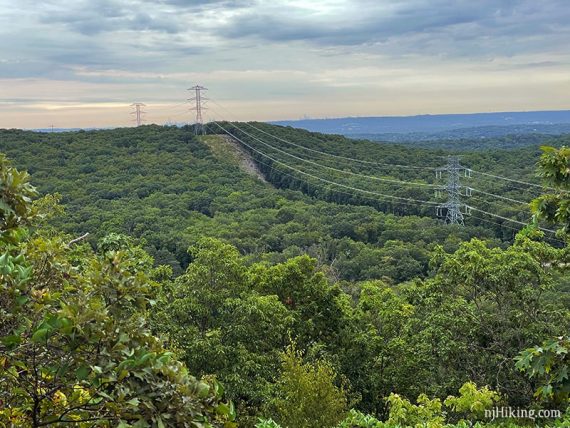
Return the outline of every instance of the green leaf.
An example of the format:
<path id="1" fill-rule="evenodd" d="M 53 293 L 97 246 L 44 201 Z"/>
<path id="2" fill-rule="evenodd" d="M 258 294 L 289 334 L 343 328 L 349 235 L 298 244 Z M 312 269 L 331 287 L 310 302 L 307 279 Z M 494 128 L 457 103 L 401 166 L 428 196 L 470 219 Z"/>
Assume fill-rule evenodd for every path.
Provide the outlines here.
<path id="1" fill-rule="evenodd" d="M 90 374 L 91 370 L 88 366 L 82 366 L 78 368 L 75 373 L 78 380 L 85 380 L 88 376 Z"/>
<path id="2" fill-rule="evenodd" d="M 25 305 L 29 300 L 29 297 L 25 295 L 20 295 L 22 296 L 18 296 L 16 299 L 17 304 L 21 306 Z"/>
<path id="3" fill-rule="evenodd" d="M 139 405 L 140 401 L 138 398 L 135 398 L 128 400 L 126 403 L 136 407 Z"/>
<path id="4" fill-rule="evenodd" d="M 31 340 L 36 343 L 42 342 L 47 340 L 49 332 L 49 328 L 42 328 L 38 330 L 32 335 Z"/>
<path id="5" fill-rule="evenodd" d="M 12 346 L 20 344 L 22 340 L 21 336 L 17 335 L 8 335 L 10 336 L 5 336 L 1 338 L 0 337 L 0 342 L 4 345 L 8 347 L 12 347 Z"/>

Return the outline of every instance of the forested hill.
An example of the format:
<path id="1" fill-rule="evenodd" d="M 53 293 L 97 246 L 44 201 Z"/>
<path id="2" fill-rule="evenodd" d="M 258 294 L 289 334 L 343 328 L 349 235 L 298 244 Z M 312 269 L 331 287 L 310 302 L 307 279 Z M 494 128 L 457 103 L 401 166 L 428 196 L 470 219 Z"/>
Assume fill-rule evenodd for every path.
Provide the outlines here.
<path id="1" fill-rule="evenodd" d="M 359 141 L 255 123 L 211 123 L 207 135 L 195 137 L 192 128 L 145 126 L 127 129 L 46 134 L 13 130 L 0 131 L 0 221 L 0 403 L 0 426 L 58 426 L 62 424 L 136 426 L 209 426 L 217 428 L 393 428 L 419 426 L 462 428 L 469 426 L 496 428 L 507 425 L 489 419 L 483 411 L 499 407 L 563 409 L 543 426 L 567 426 L 568 376 L 569 282 L 570 251 L 559 241 L 551 247 L 536 230 L 527 229 L 510 244 L 498 238 L 510 238 L 529 218 L 528 208 L 519 202 L 545 190 L 532 184 L 538 149 L 467 153 L 458 161 L 470 167 L 459 180 L 473 183 L 471 202 L 501 217 L 465 214 L 466 227 L 445 225 L 435 218 L 434 202 L 442 199 L 431 186 L 450 179 L 436 167 L 456 162 L 444 152 Z M 533 208 L 539 219 L 554 221 L 555 227 L 570 229 L 567 202 L 569 150 L 549 148 L 539 160 L 551 192 L 542 194 Z M 61 214 L 49 193 L 60 192 L 67 213 Z M 528 420 L 509 422 L 510 427 L 528 426 Z M 31 173 L 31 177 L 11 166 L 11 161 Z M 522 224 L 505 221 L 516 216 Z M 89 244 L 80 238 L 89 231 Z M 47 197 L 41 199 L 32 183 Z"/>
<path id="2" fill-rule="evenodd" d="M 146 247 L 159 263 L 169 263 L 179 272 L 189 263 L 188 247 L 202 236 L 218 237 L 236 245 L 242 253 L 256 260 L 278 261 L 307 252 L 335 268 L 331 273 L 345 279 L 388 278 L 394 282 L 426 274 L 430 249 L 437 243 L 443 244 L 448 252 L 454 250 L 461 241 L 473 236 L 511 239 L 519 225 L 471 218 L 465 228 L 442 226 L 435 217 L 434 208 L 358 196 L 334 186 L 317 186 L 306 180 L 285 175 L 275 165 L 270 168 L 266 159 L 257 162 L 270 184 L 243 170 L 243 160 L 236 158 L 235 149 L 225 138 L 213 135 L 195 138 L 190 128 L 144 126 L 139 128 L 46 134 L 13 130 L 0 131 L 0 152 L 6 153 L 18 167 L 28 170 L 42 193 L 60 193 L 67 213 L 56 225 L 76 236 L 90 232 L 92 241 L 109 232 L 120 232 L 146 241 Z M 407 165 L 443 165 L 446 161 L 443 151 L 416 150 L 395 145 L 384 145 L 265 125 L 272 132 L 328 152 Z M 538 155 L 538 147 L 517 151 L 468 154 L 462 161 L 471 166 L 534 180 L 534 163 Z M 525 220 L 529 217 L 526 206 L 513 207 L 492 199 L 479 205 L 486 209 L 497 209 L 503 215 Z M 405 175 L 395 169 L 379 172 L 393 178 L 434 182 L 434 171 L 410 170 Z M 431 197 L 432 190 L 384 186 L 375 182 L 371 188 L 404 196 Z M 529 199 L 532 195 L 508 184 L 498 190 L 504 195 Z M 377 174 L 373 169 L 363 168 L 364 173 Z M 348 180 L 348 184 L 366 184 Z"/>

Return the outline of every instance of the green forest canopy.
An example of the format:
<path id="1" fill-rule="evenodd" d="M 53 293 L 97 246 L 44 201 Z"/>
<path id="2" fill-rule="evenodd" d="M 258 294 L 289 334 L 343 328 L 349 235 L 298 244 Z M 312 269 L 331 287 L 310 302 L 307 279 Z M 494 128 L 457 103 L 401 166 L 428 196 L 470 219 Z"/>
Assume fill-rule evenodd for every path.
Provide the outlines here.
<path id="1" fill-rule="evenodd" d="M 244 172 L 231 154 L 232 147 L 216 136 L 194 138 L 187 129 L 143 127 L 137 129 L 56 134 L 3 131 L 0 149 L 29 169 L 42 194 L 61 192 L 66 213 L 60 216 L 52 198 L 44 198 L 31 207 L 30 198 L 38 198 L 26 179 L 2 160 L 1 300 L 0 399 L 9 406 L 0 412 L 0 422 L 34 426 L 73 423 L 132 426 L 236 426 L 244 426 L 323 427 L 384 427 L 455 424 L 484 419 L 483 410 L 493 405 L 550 406 L 564 410 L 568 399 L 566 334 L 570 323 L 567 294 L 569 247 L 551 247 L 529 228 L 510 244 L 501 242 L 496 229 L 484 227 L 445 227 L 430 217 L 387 214 L 346 201 L 330 201 L 330 194 L 308 196 L 279 182 L 280 190 Z M 555 165 L 564 170 L 565 152 L 555 152 L 540 165 L 561 192 L 547 199 L 545 207 L 567 204 L 568 175 L 552 173 Z M 498 163 L 516 160 L 517 169 L 530 171 L 538 158 L 529 157 L 529 152 L 477 153 L 470 161 L 493 159 Z M 406 149 L 398 159 L 398 146 L 373 147 L 391 152 L 397 162 L 416 153 Z M 68 244 L 83 232 L 90 232 L 97 252 L 87 243 Z M 538 216 L 547 218 L 549 211 L 536 208 Z M 545 346 L 520 352 L 547 339 Z M 336 145 L 330 144 L 342 153 L 346 140 Z M 417 160 L 427 159 L 429 152 L 420 151 Z M 136 241 L 140 241 L 156 258 L 152 258 Z M 552 367 L 558 377 L 544 376 Z M 281 176 L 265 176 L 272 184 Z"/>

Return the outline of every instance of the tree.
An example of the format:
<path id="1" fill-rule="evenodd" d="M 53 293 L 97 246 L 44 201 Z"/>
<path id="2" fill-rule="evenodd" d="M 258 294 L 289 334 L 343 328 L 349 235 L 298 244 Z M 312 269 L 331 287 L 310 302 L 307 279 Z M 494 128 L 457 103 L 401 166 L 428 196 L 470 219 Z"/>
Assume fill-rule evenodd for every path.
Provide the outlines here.
<path id="1" fill-rule="evenodd" d="M 520 370 L 527 373 L 530 378 L 537 378 L 540 383 L 534 395 L 545 401 L 552 401 L 557 404 L 567 404 L 570 396 L 570 337 L 564 336 L 555 338 L 546 340 L 539 346 L 529 348 L 521 352 L 516 358 L 516 367 Z"/>
<path id="2" fill-rule="evenodd" d="M 539 346 L 532 347 L 520 352 L 516 359 L 516 367 L 527 374 L 531 378 L 538 379 L 539 385 L 535 393 L 540 399 L 557 403 L 566 403 L 570 394 L 570 366 L 569 362 L 570 348 L 570 339 L 566 336 L 560 336 L 546 340 Z M 558 150 L 552 147 L 545 146 L 539 164 L 539 174 L 551 187 L 552 193 L 541 196 L 533 201 L 532 206 L 536 220 L 542 220 L 561 225 L 563 233 L 569 234 L 570 228 L 570 148 L 564 146 Z M 568 247 L 565 260 L 560 265 L 562 269 L 568 270 Z"/>
<path id="3" fill-rule="evenodd" d="M 261 295 L 253 289 L 249 280 L 248 268 L 234 247 L 214 239 L 204 238 L 189 250 L 193 260 L 184 275 L 179 277 L 161 292 L 153 319 L 156 330 L 167 334 L 174 346 L 182 351 L 182 358 L 193 372 L 203 375 L 214 374 L 225 385 L 227 396 L 236 403 L 241 424 L 253 417 L 268 398 L 275 373 L 279 367 L 279 353 L 287 343 L 289 330 L 293 325 L 293 316 L 275 295 Z"/>
<path id="4" fill-rule="evenodd" d="M 386 403 L 378 397 L 385 397 L 395 390 L 408 392 L 408 385 L 414 382 L 414 369 L 407 370 L 407 364 L 413 361 L 406 348 L 408 344 L 410 320 L 414 312 L 414 307 L 410 304 L 392 288 L 379 281 L 361 283 L 357 297 L 358 302 L 351 318 L 347 321 L 342 334 L 341 345 L 338 352 L 343 374 L 350 379 L 351 387 L 361 395 L 358 409 L 379 415 L 387 414 Z"/>
<path id="5" fill-rule="evenodd" d="M 345 417 L 347 409 L 347 393 L 345 389 L 336 385 L 337 374 L 329 363 L 320 360 L 314 363 L 304 362 L 301 352 L 292 343 L 282 355 L 282 366 L 281 375 L 276 386 L 275 397 L 271 404 L 275 412 L 277 421 L 285 428 L 311 428 L 334 427 Z"/>
<path id="6" fill-rule="evenodd" d="M 416 367 L 417 375 L 425 385 L 436 385 L 441 389 L 435 393 L 448 393 L 468 380 L 493 387 L 512 398 L 513 403 L 527 403 L 532 394 L 532 385 L 515 370 L 512 361 L 520 349 L 531 345 L 547 335 L 560 334 L 567 328 L 567 309 L 549 297 L 548 293 L 553 290 L 557 273 L 566 258 L 567 250 L 554 248 L 543 242 L 536 241 L 521 233 L 514 245 L 504 249 L 493 247 L 477 239 L 461 244 L 459 250 L 449 255 L 441 253 L 433 260 L 438 272 L 433 279 L 407 287 L 405 291 L 411 304 L 415 306 L 415 315 L 409 328 L 413 333 L 406 347 L 408 354 L 404 360 L 408 365 L 417 354 L 424 356 Z"/>
<path id="7" fill-rule="evenodd" d="M 563 146 L 559 149 L 546 146 L 542 147 L 543 153 L 539 162 L 539 174 L 550 188 L 551 192 L 543 195 L 533 201 L 531 205 L 536 220 L 543 220 L 551 223 L 560 225 L 564 233 L 570 233 L 570 147 Z"/>
<path id="8" fill-rule="evenodd" d="M 184 365 L 151 334 L 146 317 L 159 285 L 153 280 L 152 261 L 144 251 L 121 241 L 100 254 L 94 254 L 87 245 L 72 245 L 61 235 L 44 235 L 40 229 L 29 235 L 26 225 L 34 225 L 34 218 L 41 214 L 34 210 L 31 199 L 34 193 L 26 175 L 12 168 L 4 158 L 0 158 L 1 197 L 0 270 L 0 400 L 3 404 L 0 410 L 0 425 L 41 427 L 73 424 L 77 426 L 131 426 L 232 427 L 234 414 L 231 405 L 220 402 L 222 388 L 213 380 L 199 380 L 189 374 Z"/>

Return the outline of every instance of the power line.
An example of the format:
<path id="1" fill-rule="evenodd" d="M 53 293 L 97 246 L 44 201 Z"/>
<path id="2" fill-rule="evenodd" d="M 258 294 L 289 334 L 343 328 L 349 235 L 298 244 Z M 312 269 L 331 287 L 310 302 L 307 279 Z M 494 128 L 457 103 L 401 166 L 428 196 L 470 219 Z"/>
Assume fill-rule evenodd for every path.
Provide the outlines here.
<path id="1" fill-rule="evenodd" d="M 497 225 L 501 227 L 502 227 L 517 231 L 517 232 L 521 230 L 520 228 L 516 228 L 505 224 L 503 223 L 496 222 L 488 219 L 483 219 L 485 218 L 475 216 L 471 214 L 468 214 L 469 217 L 472 218 L 489 223 Z"/>
<path id="2" fill-rule="evenodd" d="M 226 133 L 253 151 L 277 164 L 301 174 L 326 183 L 356 191 L 375 195 L 385 198 L 396 199 L 416 203 L 430 205 L 438 205 L 433 202 L 388 195 L 352 187 L 325 179 L 294 168 L 285 163 L 273 158 L 249 145 L 216 122 L 214 123 Z M 484 176 L 500 179 L 519 184 L 539 188 L 546 188 L 540 185 L 482 172 L 472 170 L 451 161 L 445 169 L 450 171 L 453 177 L 448 179 L 448 185 L 444 188 L 453 190 L 454 197 L 460 195 L 459 171 L 465 170 L 467 174 L 472 172 L 479 173 Z M 382 181 L 390 180 L 338 169 L 302 158 L 269 144 L 234 124 L 230 123 L 233 128 L 274 150 L 296 159 L 330 170 Z M 299 148 L 326 156 L 369 164 L 378 165 L 399 166 L 395 164 L 385 164 L 347 157 L 328 153 L 313 149 L 294 143 L 271 134 L 249 123 L 244 124 L 274 139 Z M 472 210 L 506 221 L 526 226 L 526 223 L 482 210 L 468 205 L 459 203 L 455 208 L 465 207 L 467 213 L 476 219 L 469 211 Z M 474 192 L 520 205 L 527 205 L 525 202 L 470 187 L 466 188 L 467 195 Z M 413 183 L 397 180 L 392 180 L 399 184 L 422 185 L 437 187 L 429 184 L 421 183 Z M 450 214 L 455 214 L 455 219 L 459 222 L 463 216 L 460 209 L 456 209 Z M 557 232 L 539 226 L 540 230 L 552 233 Z M 439 168 L 417 167 L 424 169 L 433 169 L 443 171 Z M 407 169 L 407 165 L 398 165 Z M 291 175 L 281 172 L 285 175 L 297 178 Z M 220 107 L 226 109 L 218 103 L 214 101 Z M 505 227 L 509 226 L 500 224 Z"/>
<path id="3" fill-rule="evenodd" d="M 518 232 L 522 229 L 510 226 L 507 224 L 501 223 L 480 217 L 476 216 L 471 213 L 466 214 L 471 218 L 491 224 L 492 224 Z M 264 162 L 261 160 L 257 160 L 257 162 L 273 170 L 279 171 L 279 173 L 296 180 L 299 180 L 299 178 L 293 175 L 286 172 L 282 171 L 275 167 L 275 165 Z M 304 181 L 307 185 L 326 190 L 331 190 L 331 189 L 322 185 L 311 183 L 308 181 Z M 358 196 L 371 201 L 378 202 L 384 202 L 387 200 L 376 198 L 372 198 L 368 196 Z M 353 194 L 345 191 L 334 189 L 336 190 L 332 190 L 337 193 L 342 194 L 349 196 L 354 196 Z M 554 238 L 545 237 L 545 239 L 555 242 L 565 244 L 565 242 Z M 397 202 L 407 205 L 416 205 L 418 204 L 407 202 Z M 477 227 L 472 225 L 471 227 Z"/>
<path id="4" fill-rule="evenodd" d="M 375 162 L 338 155 L 333 154 L 309 148 L 299 144 L 297 144 L 282 138 L 271 134 L 255 126 L 248 122 L 243 122 L 248 126 L 256 130 L 273 138 L 296 147 L 309 151 L 323 155 L 337 158 L 370 165 L 388 166 L 392 167 L 414 169 L 437 170 L 437 167 L 426 167 L 407 165 L 384 163 Z M 511 182 L 526 186 L 529 186 L 541 189 L 556 190 L 556 189 L 538 184 L 526 182 L 524 181 L 487 173 L 469 168 L 465 168 L 470 172 L 471 172 L 492 178 Z M 212 102 L 232 115 L 230 111 L 213 99 Z"/>
<path id="5" fill-rule="evenodd" d="M 471 187 L 466 188 L 468 189 L 472 192 L 480 193 L 489 196 L 500 199 L 518 204 L 524 205 L 528 205 L 530 203 L 528 202 L 520 201 L 518 200 L 503 196 L 494 194 Z"/>
<path id="6" fill-rule="evenodd" d="M 514 179 L 505 177 L 484 172 L 471 169 L 470 170 L 471 172 L 492 178 L 511 182 L 519 184 L 526 186 L 529 186 L 542 189 L 552 190 L 556 191 L 556 189 L 538 184 L 526 182 L 521 180 Z"/>
<path id="7" fill-rule="evenodd" d="M 528 223 L 523 222 L 506 217 L 491 213 L 471 206 L 466 206 L 471 210 L 472 210 L 485 214 L 489 215 L 493 217 L 508 221 L 525 226 L 529 225 L 528 224 Z M 548 229 L 540 227 L 537 227 L 541 230 L 547 232 L 554 233 L 555 235 L 556 231 L 554 230 Z"/>
<path id="8" fill-rule="evenodd" d="M 231 137 L 261 156 L 266 158 L 279 165 L 306 176 L 328 184 L 367 194 L 378 196 L 382 198 L 398 199 L 397 203 L 410 204 L 417 204 L 434 206 L 439 204 L 433 202 L 401 197 L 379 193 L 349 186 L 322 178 L 297 169 L 266 154 L 246 143 L 241 139 L 233 134 L 214 120 L 214 124 Z M 467 213 L 470 217 L 476 218 L 485 221 L 489 221 L 472 215 L 471 210 L 510 222 L 527 227 L 528 223 L 516 220 L 486 211 L 469 205 L 465 205 Z M 554 230 L 538 227 L 541 231 L 552 233 L 557 233 Z M 275 170 L 275 166 L 258 160 L 258 162 Z M 292 178 L 298 180 L 296 176 L 280 171 L 280 173 Z M 329 190 L 330 189 L 312 183 L 306 182 L 307 184 Z M 512 229 L 518 230 L 507 225 L 493 222 L 498 225 Z M 334 190 L 336 192 L 349 195 L 354 196 L 352 193 Z M 375 201 L 379 201 L 379 199 L 367 197 L 363 198 Z M 565 242 L 552 238 L 546 238 L 561 243 Z"/>
<path id="9" fill-rule="evenodd" d="M 529 224 L 522 222 L 518 221 L 504 217 L 493 214 L 482 210 L 479 210 L 471 206 L 470 209 L 495 217 L 497 217 L 506 221 L 512 222 L 526 227 Z M 474 216 L 469 212 L 469 216 L 486 222 L 496 224 L 500 226 L 519 231 L 521 229 L 517 229 L 502 223 L 500 223 Z M 566 245 L 566 242 L 552 237 L 545 236 L 544 239 L 561 244 Z M 556 231 L 539 227 L 537 228 L 542 231 L 547 232 L 554 234 L 556 233 Z"/>
<path id="10" fill-rule="evenodd" d="M 407 165 L 396 164 L 388 163 L 382 163 L 353 158 L 334 154 L 317 150 L 289 141 L 277 136 L 271 134 L 253 125 L 249 122 L 242 122 L 246 125 L 254 129 L 275 139 L 290 145 L 312 152 L 327 156 L 351 161 L 364 164 L 382 166 L 387 166 L 394 167 L 412 169 L 433 170 L 437 169 L 434 167 L 427 167 Z M 214 100 L 210 100 L 215 104 L 229 113 L 233 116 L 227 109 L 218 103 Z"/>
<path id="11" fill-rule="evenodd" d="M 392 195 L 388 195 L 376 192 L 357 188 L 332 181 L 314 175 L 300 170 L 280 161 L 275 159 L 244 142 L 244 141 L 230 132 L 219 124 L 217 121 L 212 122 L 227 134 L 260 155 L 265 157 L 276 163 L 284 166 L 296 172 L 329 184 L 334 185 L 355 191 L 379 196 L 389 198 L 424 204 L 435 206 L 438 204 L 434 202 L 402 197 Z"/>
<path id="12" fill-rule="evenodd" d="M 323 165 L 313 161 L 299 157 L 274 146 L 273 146 L 241 129 L 233 123 L 230 125 L 235 128 L 239 131 L 245 134 L 264 145 L 284 154 L 291 157 L 304 162 L 334 171 L 338 172 L 352 175 L 374 180 L 399 184 L 414 186 L 422 186 L 435 188 L 439 188 L 440 186 L 432 184 L 424 183 L 420 183 L 408 182 L 400 180 L 390 179 L 367 175 L 353 172 L 347 170 L 343 170 L 325 165 Z"/>
<path id="13" fill-rule="evenodd" d="M 470 200 L 476 200 L 488 205 L 493 204 L 493 205 L 494 210 L 495 208 L 495 204 L 500 204 L 503 202 L 496 200 L 494 200 L 486 199 L 482 197 L 473 194 L 470 196 Z M 516 207 L 512 205 L 498 205 L 497 209 L 503 209 L 508 208 L 509 210 L 513 210 L 519 213 L 523 212 L 528 213 L 528 205 L 524 207 L 520 206 Z"/>
<path id="14" fill-rule="evenodd" d="M 296 176 L 281 170 L 273 164 L 270 164 L 258 159 L 256 162 L 265 166 L 272 170 L 277 171 L 281 174 L 285 176 L 289 177 L 295 180 L 303 182 L 310 186 L 311 186 L 328 191 L 332 191 L 339 194 L 342 194 L 353 197 L 356 196 L 352 193 L 336 189 L 332 189 L 321 184 L 317 184 L 307 181 L 305 181 Z M 369 196 L 359 195 L 358 197 L 371 201 L 378 202 L 383 202 L 394 203 L 394 201 L 388 200 L 384 198 L 373 198 Z M 402 201 L 397 201 L 398 204 L 411 205 L 416 206 L 418 203 Z"/>

